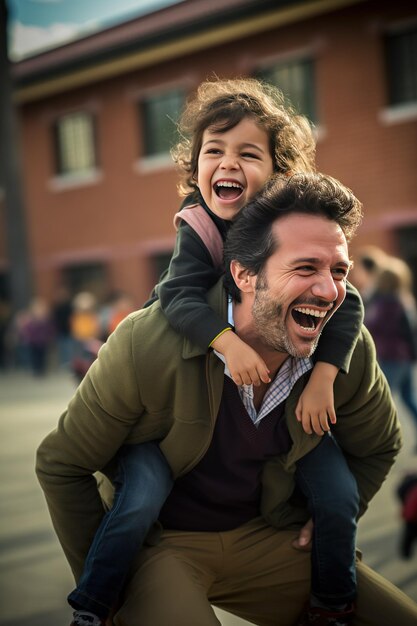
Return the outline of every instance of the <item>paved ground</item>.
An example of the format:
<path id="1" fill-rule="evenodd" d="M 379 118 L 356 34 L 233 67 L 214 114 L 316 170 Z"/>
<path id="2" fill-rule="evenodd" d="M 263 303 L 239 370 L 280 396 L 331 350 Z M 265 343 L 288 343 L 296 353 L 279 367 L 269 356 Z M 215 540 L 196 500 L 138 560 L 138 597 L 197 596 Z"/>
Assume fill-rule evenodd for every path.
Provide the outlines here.
<path id="1" fill-rule="evenodd" d="M 50 524 L 43 497 L 34 474 L 34 452 L 42 437 L 54 427 L 58 417 L 74 390 L 73 380 L 62 374 L 38 380 L 23 374 L 7 374 L 0 377 L 0 471 L 3 479 L 0 485 L 1 518 L 0 529 L 0 626 L 68 626 L 70 615 L 65 599 L 72 586 L 71 576 Z M 397 554 L 399 527 L 398 504 L 394 496 L 395 487 L 406 470 L 417 469 L 417 456 L 413 455 L 413 434 L 408 416 L 403 407 L 399 405 L 406 443 L 394 469 L 384 486 L 372 503 L 370 509 L 360 524 L 358 543 L 367 562 L 417 601 L 417 550 L 411 561 L 402 561 Z M 245 622 L 219 612 L 223 626 L 240 626 Z"/>

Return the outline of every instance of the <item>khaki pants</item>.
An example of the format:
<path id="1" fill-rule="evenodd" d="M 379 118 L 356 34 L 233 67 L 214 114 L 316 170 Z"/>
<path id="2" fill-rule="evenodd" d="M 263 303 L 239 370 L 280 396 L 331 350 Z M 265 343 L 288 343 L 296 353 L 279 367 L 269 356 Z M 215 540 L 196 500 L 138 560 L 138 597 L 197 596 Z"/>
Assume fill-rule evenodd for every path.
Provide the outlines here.
<path id="1" fill-rule="evenodd" d="M 258 519 L 232 531 L 222 532 L 201 532 L 165 531 L 161 543 L 143 550 L 127 591 L 124 603 L 114 618 L 115 626 L 220 626 L 219 620 L 212 609 L 213 605 L 260 626 L 293 626 L 309 596 L 310 554 L 294 549 L 290 543 L 298 534 L 293 531 L 277 531 Z M 359 561 L 357 565 L 358 593 L 355 626 L 417 626 L 417 605 L 398 589 Z"/>

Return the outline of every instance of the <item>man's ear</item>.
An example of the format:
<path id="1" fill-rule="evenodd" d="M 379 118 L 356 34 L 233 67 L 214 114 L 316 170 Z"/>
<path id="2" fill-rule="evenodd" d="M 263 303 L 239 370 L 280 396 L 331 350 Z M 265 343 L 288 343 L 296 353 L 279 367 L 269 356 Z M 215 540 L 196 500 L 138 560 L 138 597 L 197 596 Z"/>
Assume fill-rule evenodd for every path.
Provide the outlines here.
<path id="1" fill-rule="evenodd" d="M 239 290 L 245 293 L 249 293 L 254 291 L 255 284 L 256 280 L 256 276 L 250 273 L 248 269 L 244 268 L 238 261 L 232 260 L 230 264 L 230 271 L 235 283 Z"/>

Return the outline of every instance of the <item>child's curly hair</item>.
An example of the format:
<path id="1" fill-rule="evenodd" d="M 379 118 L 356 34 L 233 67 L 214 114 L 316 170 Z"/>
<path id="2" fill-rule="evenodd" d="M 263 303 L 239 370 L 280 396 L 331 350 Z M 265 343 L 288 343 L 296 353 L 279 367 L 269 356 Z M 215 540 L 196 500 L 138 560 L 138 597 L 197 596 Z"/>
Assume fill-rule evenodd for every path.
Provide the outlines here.
<path id="1" fill-rule="evenodd" d="M 203 133 L 208 128 L 217 132 L 226 132 L 235 126 L 245 117 L 251 117 L 267 132 L 270 142 L 270 150 L 275 172 L 289 175 L 298 172 L 315 172 L 315 140 L 308 120 L 303 116 L 297 114 L 285 100 L 284 96 L 280 90 L 269 84 L 253 78 L 239 78 L 237 79 L 218 79 L 205 81 L 199 87 L 195 95 L 188 100 L 184 111 L 179 121 L 178 128 L 181 139 L 171 152 L 174 160 L 180 170 L 179 193 L 185 196 L 197 190 L 196 178 Z"/>

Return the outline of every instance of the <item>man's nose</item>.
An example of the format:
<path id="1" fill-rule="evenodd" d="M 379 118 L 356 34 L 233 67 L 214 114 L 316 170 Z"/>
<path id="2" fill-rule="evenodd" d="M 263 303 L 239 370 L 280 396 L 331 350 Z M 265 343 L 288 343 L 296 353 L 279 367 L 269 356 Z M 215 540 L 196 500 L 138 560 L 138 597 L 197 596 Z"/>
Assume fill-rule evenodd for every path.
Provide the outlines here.
<path id="1" fill-rule="evenodd" d="M 314 296 L 318 297 L 328 302 L 333 302 L 338 296 L 338 291 L 336 283 L 331 273 L 330 272 L 326 273 L 318 274 L 314 283 L 312 289 Z"/>

